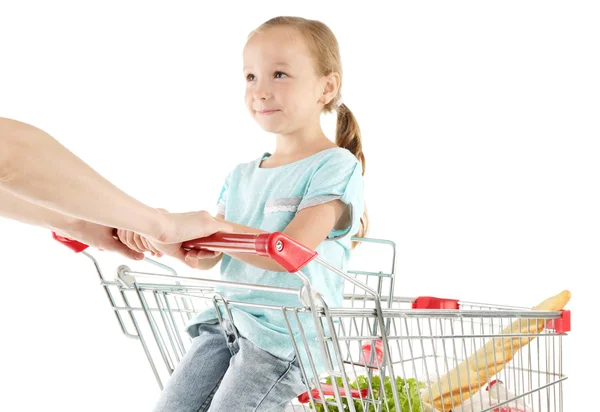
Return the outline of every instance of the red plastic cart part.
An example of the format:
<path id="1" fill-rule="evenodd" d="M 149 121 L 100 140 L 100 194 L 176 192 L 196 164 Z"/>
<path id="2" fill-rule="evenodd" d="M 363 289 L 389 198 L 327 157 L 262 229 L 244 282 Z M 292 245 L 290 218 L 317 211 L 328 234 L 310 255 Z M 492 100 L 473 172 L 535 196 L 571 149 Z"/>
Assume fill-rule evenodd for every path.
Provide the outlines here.
<path id="1" fill-rule="evenodd" d="M 376 340 L 374 345 L 370 342 L 366 343 L 362 345 L 362 352 L 360 357 L 359 362 L 363 364 L 367 364 L 371 363 L 371 352 L 373 345 L 375 348 L 375 353 L 374 362 L 379 362 L 375 364 L 381 367 L 383 360 L 383 340 Z"/>
<path id="2" fill-rule="evenodd" d="M 248 253 L 269 257 L 278 263 L 291 273 L 297 272 L 317 256 L 316 252 L 302 245 L 288 236 L 279 232 L 256 234 L 228 233 L 219 232 L 208 237 L 195 239 L 183 243 L 183 247 L 187 249 L 204 249 L 227 252 Z M 88 245 L 53 233 L 53 238 L 77 253 L 87 249 Z M 116 228 L 112 234 L 116 237 Z"/>
<path id="3" fill-rule="evenodd" d="M 357 389 L 352 389 L 350 394 L 352 398 L 363 399 L 367 397 L 368 392 L 368 388 L 359 390 Z M 321 384 L 322 391 L 325 396 L 334 397 L 335 393 L 333 389 L 333 385 L 327 384 Z M 308 391 L 298 396 L 298 401 L 301 403 L 307 403 L 310 401 L 310 397 Z M 321 397 L 317 388 L 311 390 L 313 398 L 318 399 Z M 337 387 L 341 396 L 346 396 L 345 388 L 341 387 Z"/>
<path id="4" fill-rule="evenodd" d="M 183 248 L 188 249 L 204 249 L 216 251 L 240 253 L 253 253 L 262 256 L 268 256 L 285 268 L 288 272 L 293 273 L 299 270 L 311 261 L 317 256 L 316 252 L 302 245 L 283 233 L 279 232 L 255 234 L 227 233 L 219 232 L 207 237 L 188 241 L 183 243 Z"/>
<path id="5" fill-rule="evenodd" d="M 455 299 L 450 299 L 431 297 L 425 296 L 416 298 L 412 305 L 412 309 L 452 309 L 456 310 L 459 309 L 459 301 Z"/>
<path id="6" fill-rule="evenodd" d="M 89 246 L 85 244 L 75 240 L 71 239 L 58 235 L 54 232 L 52 232 L 52 234 L 53 238 L 67 247 L 72 250 L 76 253 L 79 253 L 87 249 Z"/>
<path id="7" fill-rule="evenodd" d="M 547 329 L 553 329 L 557 333 L 561 334 L 571 331 L 571 310 L 561 310 L 561 317 L 556 319 L 549 320 L 546 325 Z"/>

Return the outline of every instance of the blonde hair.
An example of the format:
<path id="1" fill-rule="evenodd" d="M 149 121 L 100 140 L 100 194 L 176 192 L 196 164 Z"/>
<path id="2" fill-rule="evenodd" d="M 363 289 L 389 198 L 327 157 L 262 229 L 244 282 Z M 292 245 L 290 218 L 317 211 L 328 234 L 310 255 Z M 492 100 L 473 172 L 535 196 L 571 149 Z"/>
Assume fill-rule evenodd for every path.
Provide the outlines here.
<path id="1" fill-rule="evenodd" d="M 319 21 L 306 19 L 298 17 L 280 16 L 271 19 L 260 25 L 257 29 L 250 33 L 249 37 L 262 30 L 279 26 L 287 26 L 297 29 L 304 37 L 313 55 L 315 63 L 315 69 L 317 76 L 324 76 L 334 73 L 338 73 L 340 77 L 340 87 L 336 96 L 324 106 L 323 112 L 337 112 L 336 137 L 335 141 L 337 145 L 350 151 L 361 163 L 363 176 L 365 171 L 365 158 L 362 148 L 362 139 L 359 126 L 353 114 L 347 106 L 341 102 L 342 68 L 339 46 L 336 37 L 328 26 Z M 368 217 L 366 209 L 360 221 L 360 227 L 356 236 L 365 237 L 368 231 Z"/>

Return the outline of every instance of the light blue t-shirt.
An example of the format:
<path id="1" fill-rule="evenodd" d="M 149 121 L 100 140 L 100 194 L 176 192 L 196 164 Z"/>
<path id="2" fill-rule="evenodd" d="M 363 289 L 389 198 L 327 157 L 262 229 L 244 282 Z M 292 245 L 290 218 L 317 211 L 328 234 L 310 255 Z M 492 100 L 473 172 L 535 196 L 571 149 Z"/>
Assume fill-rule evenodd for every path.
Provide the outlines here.
<path id="1" fill-rule="evenodd" d="M 356 157 L 348 150 L 341 148 L 331 148 L 301 160 L 274 168 L 260 168 L 261 161 L 271 155 L 267 153 L 254 161 L 239 165 L 227 176 L 217 203 L 218 211 L 228 221 L 270 232 L 283 231 L 298 212 L 306 208 L 339 199 L 350 207 L 351 223 L 346 229 L 333 231 L 316 249 L 320 257 L 342 270 L 346 271 L 351 251 L 351 237 L 357 233 L 364 207 L 362 167 Z M 284 359 L 293 359 L 294 351 L 282 310 L 230 305 L 232 316 L 240 334 L 265 351 Z M 302 282 L 293 274 L 269 271 L 252 266 L 224 254 L 221 264 L 221 276 L 223 280 L 298 289 L 302 286 Z M 311 262 L 300 271 L 310 280 L 312 287 L 321 293 L 329 307 L 341 307 L 343 300 L 344 282 L 342 278 L 315 262 Z M 296 295 L 284 294 L 226 287 L 218 287 L 216 291 L 229 300 L 271 305 L 279 307 L 303 307 Z M 324 372 L 323 360 L 317 341 L 313 322 L 310 316 L 303 314 L 302 323 L 319 375 Z M 212 308 L 195 316 L 188 325 L 188 332 L 193 336 L 197 333 L 194 325 L 215 320 L 217 315 Z M 305 363 L 309 380 L 312 376 L 301 339 L 295 339 L 300 344 L 301 360 Z M 296 323 L 292 322 L 294 330 L 298 330 Z M 221 314 L 227 316 L 221 307 Z"/>

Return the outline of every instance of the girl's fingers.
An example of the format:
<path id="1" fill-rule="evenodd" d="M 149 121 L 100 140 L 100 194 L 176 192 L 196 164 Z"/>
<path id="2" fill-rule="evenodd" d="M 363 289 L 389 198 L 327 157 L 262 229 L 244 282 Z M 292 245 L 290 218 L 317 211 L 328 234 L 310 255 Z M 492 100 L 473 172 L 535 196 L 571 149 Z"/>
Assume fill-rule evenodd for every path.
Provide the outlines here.
<path id="1" fill-rule="evenodd" d="M 120 244 L 116 244 L 115 250 L 122 254 L 135 260 L 139 260 L 143 258 L 143 254 L 139 256 L 139 252 L 132 248 L 129 244 L 127 237 L 127 231 L 121 229 L 117 229 L 117 235 L 118 241 L 114 242 L 120 242 Z"/>
<path id="2" fill-rule="evenodd" d="M 119 241 L 129 248 L 130 248 L 129 242 L 127 236 L 127 232 L 126 230 L 118 229 L 117 233 L 118 235 Z"/>
<path id="3" fill-rule="evenodd" d="M 198 257 L 198 252 L 200 251 L 193 249 L 190 250 L 186 252 L 185 258 L 186 260 L 190 260 L 197 259 Z"/>
<path id="4" fill-rule="evenodd" d="M 117 229 L 117 236 L 119 240 L 121 243 L 126 244 L 127 240 L 126 239 L 126 235 L 125 231 L 121 229 Z"/>
<path id="5" fill-rule="evenodd" d="M 144 252 L 151 250 L 145 246 L 141 236 L 139 234 L 135 233 L 134 234 L 133 239 L 137 247 Z"/>
<path id="6" fill-rule="evenodd" d="M 197 256 L 197 251 L 193 250 L 191 250 L 186 253 L 185 257 L 185 261 L 186 265 L 190 267 L 195 269 L 198 268 L 199 262 Z"/>
<path id="7" fill-rule="evenodd" d="M 127 231 L 126 233 L 126 237 L 127 241 L 126 245 L 132 249 L 138 252 L 143 253 L 144 251 L 138 247 L 134 239 L 135 232 Z"/>
<path id="8" fill-rule="evenodd" d="M 141 237 L 140 240 L 142 243 L 145 249 L 151 252 L 152 256 L 155 256 L 156 254 L 154 250 L 152 248 L 149 243 L 145 238 Z"/>
<path id="9" fill-rule="evenodd" d="M 198 250 L 198 254 L 197 255 L 198 259 L 206 259 L 213 258 L 221 254 L 221 252 L 217 252 L 208 250 Z"/>
<path id="10" fill-rule="evenodd" d="M 143 237 L 140 238 L 140 239 L 144 245 L 145 248 L 151 252 L 153 256 L 158 256 L 160 252 L 152 245 L 152 243 L 145 238 Z"/>
<path id="11" fill-rule="evenodd" d="M 192 249 L 186 252 L 185 259 L 208 259 L 213 258 L 218 256 L 223 252 L 217 252 L 204 249 Z"/>
<path id="12" fill-rule="evenodd" d="M 155 256 L 160 257 L 164 256 L 162 255 L 164 254 L 157 249 L 150 243 L 149 244 L 150 246 L 152 251 L 154 252 Z"/>

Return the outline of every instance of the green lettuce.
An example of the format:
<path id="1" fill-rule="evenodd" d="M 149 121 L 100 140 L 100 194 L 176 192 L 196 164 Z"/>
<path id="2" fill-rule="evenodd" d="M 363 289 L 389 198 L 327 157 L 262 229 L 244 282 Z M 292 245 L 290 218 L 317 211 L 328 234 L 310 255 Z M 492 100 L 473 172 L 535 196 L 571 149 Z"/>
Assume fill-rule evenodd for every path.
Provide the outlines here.
<path id="1" fill-rule="evenodd" d="M 378 400 L 383 399 L 383 412 L 423 412 L 421 406 L 419 391 L 426 386 L 412 377 L 406 380 L 399 377 L 395 378 L 401 407 L 400 411 L 395 407 L 394 402 L 392 385 L 389 377 L 385 377 L 382 387 L 380 376 L 374 376 L 372 380 L 373 399 Z M 371 403 L 365 403 L 366 409 L 360 399 L 353 401 L 355 408 L 357 412 L 376 412 L 376 406 Z M 350 383 L 351 389 L 364 389 L 369 388 L 368 378 L 362 375 L 357 377 L 356 381 Z M 341 400 L 344 407 L 342 411 L 336 406 L 328 406 L 330 412 L 346 412 L 350 410 L 348 406 L 348 401 L 345 397 Z M 325 408 L 322 404 L 316 404 L 316 412 L 324 412 Z M 343 387 L 342 378 L 336 378 L 336 383 L 339 387 Z M 331 378 L 327 378 L 325 383 L 332 384 Z M 382 388 L 384 393 L 383 398 L 381 392 Z M 333 401 L 333 397 L 327 399 Z"/>

